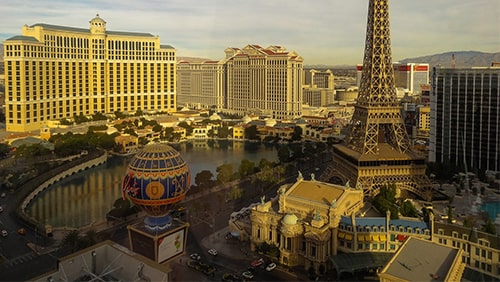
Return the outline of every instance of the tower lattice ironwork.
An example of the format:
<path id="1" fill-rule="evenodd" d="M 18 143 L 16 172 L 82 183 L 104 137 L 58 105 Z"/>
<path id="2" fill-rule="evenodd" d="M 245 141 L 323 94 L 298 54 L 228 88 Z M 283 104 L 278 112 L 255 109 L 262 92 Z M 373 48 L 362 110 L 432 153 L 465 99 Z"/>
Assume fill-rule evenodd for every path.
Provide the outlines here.
<path id="1" fill-rule="evenodd" d="M 323 174 L 320 180 L 327 181 L 336 178 L 338 182 L 349 183 L 359 189 L 363 189 L 366 195 L 372 197 L 378 195 L 380 187 L 389 184 L 395 184 L 400 191 L 404 190 L 409 191 L 425 199 L 430 199 L 432 195 L 431 185 L 425 174 L 426 165 L 423 157 L 417 155 L 411 149 L 408 135 L 401 114 L 401 105 L 397 99 L 392 58 L 390 33 L 389 0 L 370 0 L 369 5 L 365 47 L 360 88 L 357 101 L 344 144 L 334 146 L 333 164 Z"/>

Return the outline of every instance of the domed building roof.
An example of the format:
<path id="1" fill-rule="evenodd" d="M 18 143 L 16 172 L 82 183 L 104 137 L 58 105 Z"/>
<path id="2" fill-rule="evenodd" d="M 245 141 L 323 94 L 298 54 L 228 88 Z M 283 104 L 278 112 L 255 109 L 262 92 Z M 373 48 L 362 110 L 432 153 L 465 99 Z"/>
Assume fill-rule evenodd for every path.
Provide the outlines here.
<path id="1" fill-rule="evenodd" d="M 289 225 L 293 225 L 297 224 L 298 220 L 297 216 L 293 214 L 286 214 L 283 218 L 282 220 L 283 224 Z"/>
<path id="2" fill-rule="evenodd" d="M 97 15 L 92 19 L 91 18 L 90 23 L 97 23 L 106 24 L 106 22 L 101 18 L 100 18 L 99 14 L 95 14 Z"/>
<path id="3" fill-rule="evenodd" d="M 190 172 L 189 167 L 178 151 L 166 144 L 157 143 L 145 146 L 142 150 L 137 153 L 130 162 L 125 176 L 123 180 L 122 190 L 124 198 L 128 197 L 134 204 L 147 213 L 150 219 L 146 224 L 152 224 L 160 218 L 167 217 L 174 205 L 183 199 L 190 186 Z"/>

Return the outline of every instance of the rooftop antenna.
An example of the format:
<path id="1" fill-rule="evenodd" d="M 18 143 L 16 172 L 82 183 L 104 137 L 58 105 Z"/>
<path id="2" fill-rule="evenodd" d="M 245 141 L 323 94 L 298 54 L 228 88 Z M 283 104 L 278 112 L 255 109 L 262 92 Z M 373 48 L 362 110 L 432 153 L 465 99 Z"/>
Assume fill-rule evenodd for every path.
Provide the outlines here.
<path id="1" fill-rule="evenodd" d="M 454 69 L 456 65 L 455 56 L 455 55 L 453 52 L 451 59 L 451 67 Z"/>

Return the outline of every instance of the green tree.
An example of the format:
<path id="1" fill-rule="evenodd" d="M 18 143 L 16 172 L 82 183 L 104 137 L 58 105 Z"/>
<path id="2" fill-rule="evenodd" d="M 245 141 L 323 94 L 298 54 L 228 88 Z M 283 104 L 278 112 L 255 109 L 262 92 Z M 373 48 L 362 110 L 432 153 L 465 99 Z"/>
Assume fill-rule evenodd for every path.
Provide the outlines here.
<path id="1" fill-rule="evenodd" d="M 74 114 L 73 118 L 75 123 L 78 124 L 84 123 L 89 121 L 89 119 L 82 113 L 81 113 L 78 115 Z"/>
<path id="2" fill-rule="evenodd" d="M 11 149 L 11 148 L 8 144 L 4 143 L 0 143 L 0 158 L 2 158 L 6 157 L 9 153 Z"/>
<path id="3" fill-rule="evenodd" d="M 179 127 L 182 127 L 186 129 L 186 135 L 192 135 L 192 133 L 194 129 L 192 126 L 187 123 L 188 122 L 183 121 L 178 124 Z"/>
<path id="4" fill-rule="evenodd" d="M 380 192 L 374 199 L 372 203 L 381 213 L 385 214 L 388 209 L 391 213 L 391 219 L 395 219 L 399 218 L 398 212 L 398 208 L 396 204 L 396 187 L 393 183 L 389 185 L 385 185 L 380 188 Z"/>
<path id="5" fill-rule="evenodd" d="M 245 128 L 244 131 L 244 132 L 246 139 L 253 140 L 259 140 L 258 132 L 257 129 L 256 125 L 252 125 L 250 126 Z"/>
<path id="6" fill-rule="evenodd" d="M 203 170 L 196 174 L 195 178 L 195 182 L 196 186 L 201 187 L 206 187 L 210 186 L 213 182 L 212 177 L 213 179 L 213 174 L 211 171 L 207 170 Z"/>
<path id="7" fill-rule="evenodd" d="M 114 202 L 113 207 L 119 209 L 119 208 L 123 208 L 127 209 L 130 208 L 131 205 L 129 200 L 125 199 L 124 199 L 120 197 Z"/>
<path id="8" fill-rule="evenodd" d="M 287 145 L 281 145 L 278 150 L 277 155 L 278 153 L 278 158 L 280 162 L 280 163 L 284 163 L 289 161 L 290 159 L 290 153 L 289 149 Z"/>
<path id="9" fill-rule="evenodd" d="M 229 198 L 232 200 L 236 200 L 242 198 L 243 194 L 243 189 L 237 185 L 233 185 L 235 186 L 232 186 L 229 192 Z"/>
<path id="10" fill-rule="evenodd" d="M 223 164 L 216 168 L 217 176 L 217 180 L 222 183 L 225 183 L 231 180 L 232 180 L 233 174 L 233 168 L 232 164 Z"/>
<path id="11" fill-rule="evenodd" d="M 302 139 L 302 135 L 303 131 L 301 127 L 297 126 L 295 126 L 291 138 L 292 141 L 300 141 Z"/>
<path id="12" fill-rule="evenodd" d="M 232 136 L 232 130 L 227 126 L 221 126 L 217 131 L 217 137 L 222 138 L 227 138 L 228 136 Z"/>
<path id="13" fill-rule="evenodd" d="M 244 159 L 243 161 L 242 159 L 239 169 L 239 174 L 241 178 L 243 178 L 254 173 L 255 171 L 255 163 L 250 161 L 246 159 Z"/>
<path id="14" fill-rule="evenodd" d="M 104 114 L 100 112 L 96 112 L 96 113 L 92 115 L 92 120 L 94 121 L 98 121 L 107 120 L 107 118 Z"/>
<path id="15" fill-rule="evenodd" d="M 259 161 L 259 165 L 258 167 L 260 171 L 264 170 L 265 169 L 269 169 L 273 167 L 274 167 L 274 163 L 264 158 L 263 158 Z"/>
<path id="16" fill-rule="evenodd" d="M 484 232 L 494 235 L 496 235 L 496 228 L 493 222 L 489 216 L 488 216 L 486 220 L 484 225 L 482 226 L 481 230 Z"/>
<path id="17" fill-rule="evenodd" d="M 472 228 L 475 224 L 475 220 L 473 216 L 467 216 L 464 220 L 463 222 L 463 226 L 468 228 Z"/>
<path id="18" fill-rule="evenodd" d="M 72 231 L 71 231 L 64 236 L 60 244 L 61 244 L 62 247 L 64 247 L 68 248 L 73 252 L 77 251 L 80 243 L 80 238 L 78 230 L 74 230 Z"/>
<path id="19" fill-rule="evenodd" d="M 127 117 L 129 115 L 127 115 L 120 111 L 115 111 L 114 114 L 117 119 L 123 119 Z"/>
<path id="20" fill-rule="evenodd" d="M 407 200 L 403 200 L 401 204 L 399 210 L 402 216 L 408 217 L 412 217 L 417 218 L 418 216 L 418 212 L 417 210 L 411 201 Z"/>

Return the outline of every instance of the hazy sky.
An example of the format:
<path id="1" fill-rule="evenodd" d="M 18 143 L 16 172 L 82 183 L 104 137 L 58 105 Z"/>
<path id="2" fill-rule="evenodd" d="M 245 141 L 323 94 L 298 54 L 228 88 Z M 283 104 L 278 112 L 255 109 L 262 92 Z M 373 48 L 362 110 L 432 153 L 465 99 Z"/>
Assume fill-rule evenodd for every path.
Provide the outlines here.
<path id="1" fill-rule="evenodd" d="M 160 36 L 162 44 L 170 44 L 176 48 L 178 56 L 204 57 L 217 60 L 224 58 L 224 49 L 228 47 L 243 47 L 248 44 L 257 44 L 262 46 L 279 45 L 302 56 L 306 65 L 315 64 L 342 65 L 362 63 L 365 36 L 368 0 L 150 0 L 52 0 L 48 1 L 34 0 L 2 0 L 0 7 L 0 41 L 21 33 L 23 24 L 44 23 L 84 28 L 88 28 L 90 19 L 98 13 L 107 23 L 107 30 L 145 32 Z M 390 7 L 393 60 L 397 60 L 452 51 L 465 51 L 500 52 L 500 0 L 391 0 Z"/>

